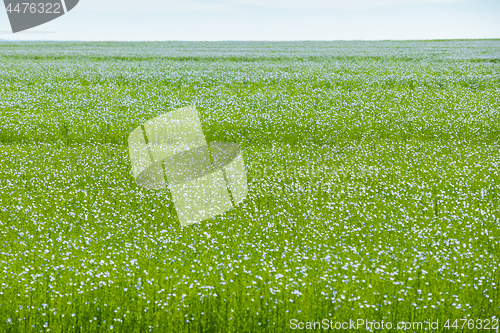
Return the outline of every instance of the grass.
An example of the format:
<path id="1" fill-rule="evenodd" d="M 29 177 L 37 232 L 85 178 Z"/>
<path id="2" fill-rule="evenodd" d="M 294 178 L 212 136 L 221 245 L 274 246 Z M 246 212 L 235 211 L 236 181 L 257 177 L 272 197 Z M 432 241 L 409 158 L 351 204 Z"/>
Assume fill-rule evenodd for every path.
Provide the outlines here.
<path id="1" fill-rule="evenodd" d="M 459 40 L 451 41 L 352 42 L 96 43 L 0 43 L 0 332 L 144 332 L 281 332 L 293 329 L 292 323 L 361 320 L 373 322 L 422 322 L 422 328 L 439 321 L 437 332 L 460 330 L 464 320 L 453 327 L 453 321 L 465 318 L 473 331 L 481 323 L 498 332 L 499 301 L 500 135 L 500 40 Z M 131 175 L 126 142 L 129 133 L 146 120 L 179 107 L 196 104 L 208 141 L 230 141 L 240 144 L 245 158 L 250 192 L 247 200 L 231 212 L 182 229 L 164 192 L 137 188 Z"/>

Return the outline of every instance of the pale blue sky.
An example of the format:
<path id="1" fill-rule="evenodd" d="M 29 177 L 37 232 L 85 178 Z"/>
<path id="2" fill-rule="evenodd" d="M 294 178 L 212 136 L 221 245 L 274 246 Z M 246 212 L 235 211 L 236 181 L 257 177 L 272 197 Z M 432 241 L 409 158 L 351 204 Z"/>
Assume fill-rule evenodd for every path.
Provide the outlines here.
<path id="1" fill-rule="evenodd" d="M 195 40 L 199 41 L 236 40 L 369 40 L 392 39 L 443 39 L 466 38 L 500 38 L 500 0 L 285 0 L 106 0 L 80 0 L 79 4 L 69 13 L 51 22 L 22 33 L 12 34 L 5 10 L 0 9 L 0 39 L 35 40 Z"/>

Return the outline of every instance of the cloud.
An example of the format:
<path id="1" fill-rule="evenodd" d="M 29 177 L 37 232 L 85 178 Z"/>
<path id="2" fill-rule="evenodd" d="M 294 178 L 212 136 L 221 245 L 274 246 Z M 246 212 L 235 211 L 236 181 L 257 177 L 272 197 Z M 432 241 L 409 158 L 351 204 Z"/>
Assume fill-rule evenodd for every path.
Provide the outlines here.
<path id="1" fill-rule="evenodd" d="M 241 11 L 240 5 L 244 5 L 268 8 L 295 9 L 299 10 L 312 9 L 356 9 L 403 4 L 437 4 L 466 2 L 468 0 L 109 0 L 105 1 L 99 0 L 87 0 L 79 2 L 78 10 L 84 10 L 114 12 L 217 12 L 228 13 Z"/>
<path id="2" fill-rule="evenodd" d="M 466 2 L 466 0 L 225 0 L 224 2 L 228 4 L 250 5 L 254 6 L 293 9 L 336 9 L 340 8 L 345 9 L 351 9 L 375 7 L 405 4 L 435 4 L 458 3 Z"/>
<path id="3" fill-rule="evenodd" d="M 45 34 L 50 34 L 57 33 L 54 31 L 40 31 L 32 30 L 28 30 L 26 31 L 22 31 L 15 33 L 18 34 L 32 35 Z M 0 31 L 0 34 L 4 34 L 13 35 L 12 30 L 9 30 L 5 31 Z"/>
<path id="4" fill-rule="evenodd" d="M 105 1 L 99 0 L 84 0 L 79 3 L 78 9 L 81 10 L 115 12 L 194 12 L 198 11 L 203 12 L 233 12 L 232 5 L 229 3 L 218 3 L 203 1 L 177 0 L 109 0 Z"/>

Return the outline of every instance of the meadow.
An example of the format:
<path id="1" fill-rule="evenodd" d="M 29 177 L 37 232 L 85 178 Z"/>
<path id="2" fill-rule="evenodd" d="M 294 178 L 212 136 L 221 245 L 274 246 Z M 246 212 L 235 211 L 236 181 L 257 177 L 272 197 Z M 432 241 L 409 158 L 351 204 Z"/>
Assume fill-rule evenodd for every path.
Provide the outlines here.
<path id="1" fill-rule="evenodd" d="M 398 322 L 421 322 L 423 326 L 408 328 L 404 331 L 449 332 L 467 330 L 499 331 L 500 293 L 500 40 L 438 40 L 434 41 L 324 42 L 166 42 L 160 43 L 0 42 L 0 332 L 272 332 L 303 331 L 297 323 L 366 321 L 373 324 L 349 331 L 392 332 Z M 131 174 L 127 143 L 129 133 L 148 119 L 186 105 L 196 105 L 208 141 L 228 141 L 240 144 L 247 168 L 249 198 L 233 210 L 210 220 L 182 228 L 166 193 L 137 187 Z M 392 328 L 372 326 L 381 321 L 392 323 Z M 440 327 L 428 327 L 437 321 Z"/>

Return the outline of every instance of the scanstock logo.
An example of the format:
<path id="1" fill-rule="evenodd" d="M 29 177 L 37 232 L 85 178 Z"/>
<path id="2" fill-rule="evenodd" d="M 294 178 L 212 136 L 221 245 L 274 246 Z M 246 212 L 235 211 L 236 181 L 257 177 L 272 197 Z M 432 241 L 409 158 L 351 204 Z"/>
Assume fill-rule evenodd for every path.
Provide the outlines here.
<path id="1" fill-rule="evenodd" d="M 13 33 L 19 32 L 25 30 L 38 26 L 53 20 L 65 14 L 74 8 L 78 4 L 79 0 L 4 0 L 5 8 L 8 14 Z"/>

